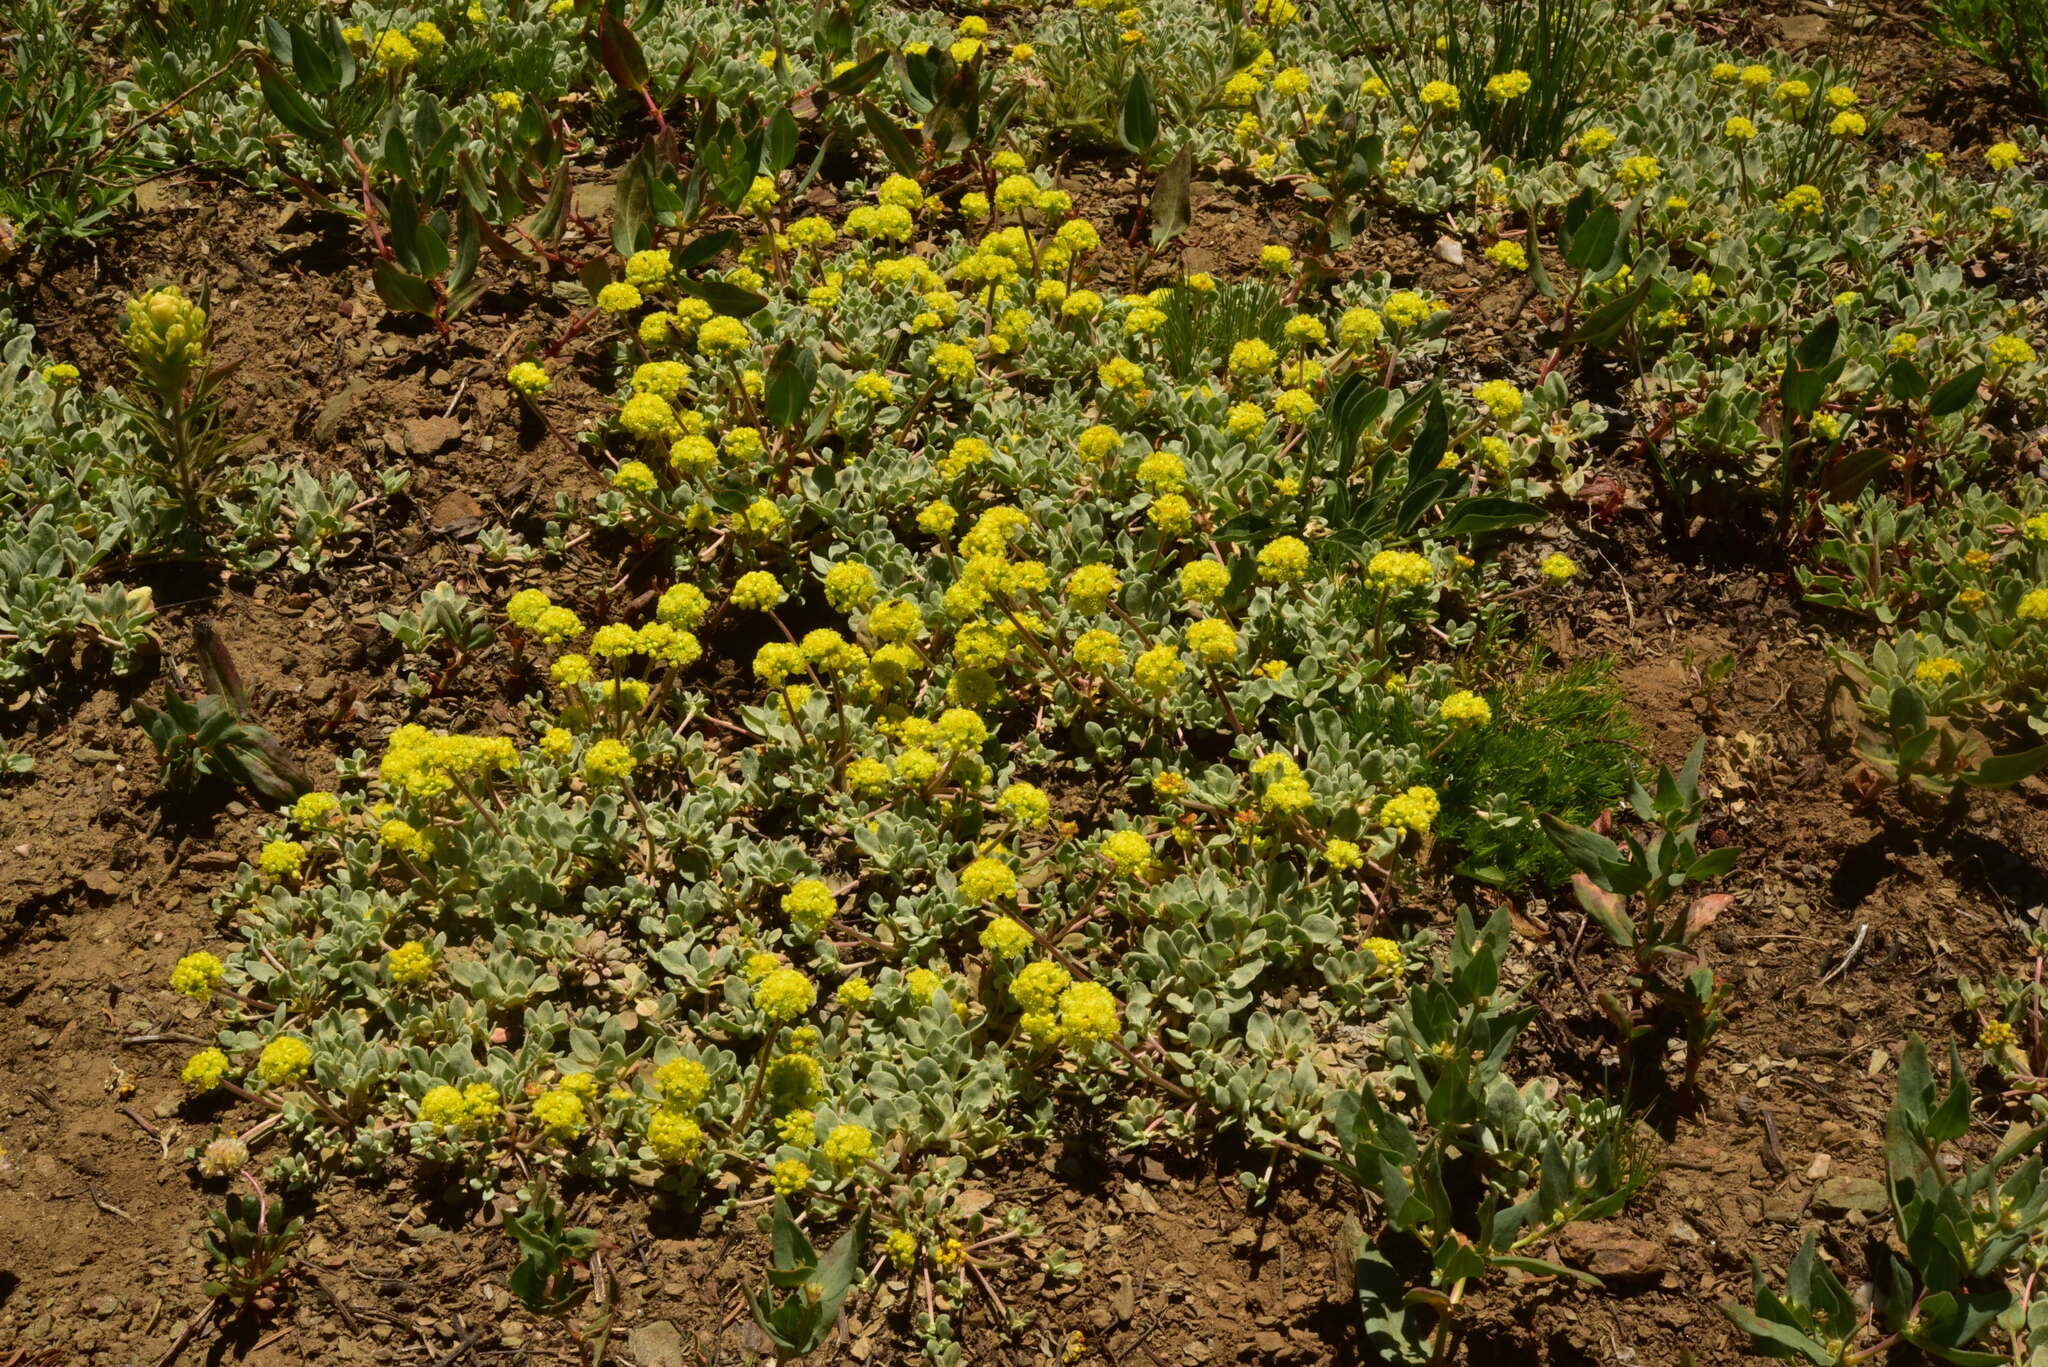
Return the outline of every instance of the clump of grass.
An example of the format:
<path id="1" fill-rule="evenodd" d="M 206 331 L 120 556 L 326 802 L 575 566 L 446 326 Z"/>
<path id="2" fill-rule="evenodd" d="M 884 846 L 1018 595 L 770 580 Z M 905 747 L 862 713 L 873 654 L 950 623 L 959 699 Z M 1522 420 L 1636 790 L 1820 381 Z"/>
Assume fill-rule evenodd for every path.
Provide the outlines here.
<path id="1" fill-rule="evenodd" d="M 1633 766 L 1632 749 L 1641 734 L 1606 657 L 1575 661 L 1557 670 L 1534 658 L 1495 700 L 1493 725 L 1459 734 L 1442 755 L 1445 812 L 1439 833 L 1464 852 L 1456 873 L 1501 888 L 1557 886 L 1570 878 L 1571 867 L 1537 831 L 1532 813 L 1546 811 L 1583 824 L 1616 801 L 1625 790 Z"/>

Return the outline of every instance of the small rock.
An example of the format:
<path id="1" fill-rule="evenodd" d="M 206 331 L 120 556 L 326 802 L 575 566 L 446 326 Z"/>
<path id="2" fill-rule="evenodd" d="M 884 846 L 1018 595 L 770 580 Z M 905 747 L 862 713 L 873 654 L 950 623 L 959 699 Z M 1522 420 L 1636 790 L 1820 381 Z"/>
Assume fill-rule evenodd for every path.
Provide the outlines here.
<path id="1" fill-rule="evenodd" d="M 407 419 L 403 425 L 405 446 L 413 455 L 424 456 L 437 454 L 459 443 L 462 438 L 462 424 L 453 417 L 437 416 L 433 417 Z"/>
<path id="2" fill-rule="evenodd" d="M 1823 44 L 1828 40 L 1831 25 L 1826 17 L 1809 14 L 1777 16 L 1774 21 L 1779 29 L 1782 41 L 1789 46 L 1797 47 Z"/>
<path id="3" fill-rule="evenodd" d="M 430 513 L 431 525 L 438 531 L 457 531 L 480 524 L 484 510 L 474 497 L 462 490 L 453 490 L 438 501 Z"/>
<path id="4" fill-rule="evenodd" d="M 1655 1280 L 1666 1268 L 1665 1251 L 1660 1244 L 1637 1236 L 1620 1223 L 1602 1221 L 1581 1221 L 1568 1224 L 1559 1236 L 1560 1252 L 1567 1263 L 1584 1269 L 1610 1285 L 1639 1284 Z"/>
<path id="5" fill-rule="evenodd" d="M 361 396 L 369 390 L 369 383 L 359 376 L 350 380 L 344 388 L 325 403 L 316 418 L 312 431 L 316 444 L 324 445 L 332 441 L 343 419 Z"/>
<path id="6" fill-rule="evenodd" d="M 86 872 L 82 877 L 82 881 L 89 890 L 97 894 L 110 897 L 118 895 L 122 888 L 120 880 L 112 869 L 99 869 Z"/>
<path id="7" fill-rule="evenodd" d="M 1129 1323 L 1134 1315 L 1136 1306 L 1136 1292 L 1135 1279 L 1128 1274 L 1119 1274 L 1113 1280 L 1112 1309 L 1118 1322 Z"/>
<path id="8" fill-rule="evenodd" d="M 1765 1222 L 1783 1225 L 1794 1225 L 1800 1221 L 1805 1207 L 1805 1200 L 1799 1194 L 1772 1194 L 1765 1202 L 1761 1217 Z"/>
<path id="9" fill-rule="evenodd" d="M 627 1339 L 628 1355 L 638 1367 L 681 1367 L 685 1360 L 685 1351 L 682 1337 L 674 1325 L 667 1321 L 655 1321 L 632 1330 Z"/>
<path id="10" fill-rule="evenodd" d="M 1856 1212 L 1869 1216 L 1882 1212 L 1889 1207 L 1889 1195 L 1884 1182 L 1874 1178 L 1845 1175 L 1828 1179 L 1816 1189 L 1813 1201 L 1814 1209 L 1825 1215 L 1841 1215 Z"/>

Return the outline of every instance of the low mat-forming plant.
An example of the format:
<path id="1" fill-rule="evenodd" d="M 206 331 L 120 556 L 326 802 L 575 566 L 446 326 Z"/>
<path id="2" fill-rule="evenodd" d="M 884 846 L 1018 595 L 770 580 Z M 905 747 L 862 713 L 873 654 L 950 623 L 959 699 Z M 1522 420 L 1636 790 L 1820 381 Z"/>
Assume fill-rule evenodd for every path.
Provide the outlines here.
<path id="1" fill-rule="evenodd" d="M 1291 252 L 1270 252 L 1262 281 L 1187 280 L 1120 300 L 1094 289 L 1101 233 L 1056 186 L 1003 160 L 979 242 L 936 237 L 940 210 L 909 176 L 889 177 L 840 224 L 786 210 L 780 180 L 748 187 L 761 233 L 716 266 L 663 246 L 634 250 L 586 324 L 627 358 L 614 404 L 588 442 L 611 487 L 576 517 L 640 535 L 659 577 L 594 620 L 538 585 L 508 595 L 500 628 L 442 589 L 389 625 L 410 647 L 452 655 L 499 633 L 531 690 L 526 727 L 444 732 L 409 724 L 343 764 L 337 789 L 298 796 L 225 903 L 247 945 L 227 962 L 190 955 L 174 985 L 221 1008 L 220 1043 L 187 1069 L 195 1090 L 237 1087 L 277 1116 L 279 1182 L 424 1165 L 478 1201 L 519 1170 L 528 1285 L 546 1300 L 573 1286 L 568 1225 L 537 1193 L 631 1182 L 781 1228 L 786 1255 L 757 1311 L 788 1354 L 825 1332 L 838 1274 L 796 1242 L 870 1229 L 886 1275 L 959 1306 L 1009 1258 L 1072 1268 L 1022 1211 L 968 1203 L 974 1168 L 1085 1107 L 1120 1146 L 1171 1146 L 1233 1128 L 1280 1160 L 1367 1144 L 1326 1103 L 1364 1088 L 1379 1144 L 1406 1127 L 1449 1170 L 1474 1165 L 1498 1196 L 1482 1267 L 1453 1259 L 1431 1284 L 1448 1305 L 1625 1186 L 1611 1108 L 1507 1076 L 1521 1011 L 1494 996 L 1505 923 L 1462 933 L 1440 973 L 1427 934 L 1394 910 L 1436 863 L 1449 745 L 1496 722 L 1477 642 L 1534 595 L 1569 594 L 1576 567 L 1561 554 L 1532 570 L 1495 554 L 1539 510 L 1517 456 L 1576 420 L 1562 390 L 1402 380 L 1436 354 L 1441 304 L 1377 279 L 1314 298 Z M 1391 1032 L 1354 1067 L 1321 1055 L 1331 1030 L 1384 1023 Z M 1434 1197 L 1403 1215 L 1440 1247 L 1471 1232 Z M 1473 801 L 1462 828 L 1532 834 L 1525 814 Z M 506 381 L 536 409 L 551 403 L 546 365 L 522 360 Z M 1484 1035 L 1485 1068 L 1447 1073 L 1438 1053 Z M 724 654 L 745 682 L 713 704 L 713 656 Z M 1087 803 L 1057 787 L 1085 766 L 1105 787 Z M 960 1351 L 941 1316 L 923 1327 L 941 1362 Z M 1563 1162 L 1588 1180 L 1560 1197 L 1542 1175 Z M 1174 351 L 1154 335 L 1177 315 L 1197 344 Z"/>

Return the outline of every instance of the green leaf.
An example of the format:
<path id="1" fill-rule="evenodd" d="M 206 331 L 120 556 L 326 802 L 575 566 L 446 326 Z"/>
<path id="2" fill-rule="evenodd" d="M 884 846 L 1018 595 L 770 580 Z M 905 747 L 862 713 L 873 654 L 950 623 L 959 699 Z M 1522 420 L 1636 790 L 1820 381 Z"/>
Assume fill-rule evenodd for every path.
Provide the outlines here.
<path id="1" fill-rule="evenodd" d="M 1924 372 L 1910 360 L 1902 358 L 1892 362 L 1886 371 L 1885 380 L 1886 390 L 1893 398 L 1902 402 L 1915 402 L 1929 394 L 1930 383 Z"/>
<path id="2" fill-rule="evenodd" d="M 2048 744 L 2025 751 L 1988 757 L 1979 764 L 1975 770 L 1962 775 L 1963 781 L 1975 787 L 1991 789 L 2009 787 L 2039 772 L 2048 765 Z"/>
<path id="3" fill-rule="evenodd" d="M 1566 238 L 1563 254 L 1567 264 L 1582 272 L 1593 273 L 1603 270 L 1611 263 L 1620 239 L 1621 219 L 1619 212 L 1613 204 L 1602 204 L 1585 218 Z"/>
<path id="4" fill-rule="evenodd" d="M 810 350 L 798 347 L 793 340 L 785 340 L 769 364 L 764 396 L 764 413 L 770 425 L 783 429 L 793 429 L 799 426 L 808 408 L 817 373 L 817 358 Z"/>
<path id="5" fill-rule="evenodd" d="M 703 150 L 710 183 L 721 203 L 730 209 L 738 210 L 749 192 L 760 167 L 764 130 L 759 125 L 744 129 L 740 123 L 722 124 L 717 134 Z"/>
<path id="6" fill-rule="evenodd" d="M 1529 220 L 1526 255 L 1529 265 L 1529 277 L 1538 294 L 1548 299 L 1555 300 L 1560 296 L 1545 267 L 1540 239 L 1537 232 L 1535 211 L 1531 210 L 1528 216 Z"/>
<path id="7" fill-rule="evenodd" d="M 433 316 L 438 301 L 430 282 L 403 270 L 394 263 L 380 259 L 373 266 L 373 281 L 379 297 L 388 307 L 401 312 L 412 312 Z"/>
<path id="8" fill-rule="evenodd" d="M 1471 537 L 1543 521 L 1549 514 L 1541 507 L 1528 501 L 1489 495 L 1467 499 L 1455 505 L 1434 531 L 1442 538 Z"/>
<path id="9" fill-rule="evenodd" d="M 1874 448 L 1846 454 L 1834 461 L 1816 487 L 1823 498 L 1833 502 L 1853 499 L 1876 477 L 1890 469 L 1896 457 L 1892 452 Z"/>
<path id="10" fill-rule="evenodd" d="M 1442 459 L 1448 449 L 1449 431 L 1448 415 L 1442 402 L 1440 389 L 1433 383 L 1426 391 L 1426 405 L 1422 414 L 1422 421 L 1410 448 L 1407 461 L 1407 474 L 1411 485 L 1418 484 L 1440 469 Z"/>
<path id="11" fill-rule="evenodd" d="M 1163 248 L 1187 228 L 1191 220 L 1191 149 L 1184 142 L 1162 170 L 1154 186 L 1150 201 L 1151 241 L 1155 249 Z"/>
<path id="12" fill-rule="evenodd" d="M 1839 376 L 1843 365 L 1834 358 L 1839 339 L 1840 323 L 1838 314 L 1829 313 L 1796 346 L 1781 378 L 1780 398 L 1785 410 L 1804 416 L 1810 415 L 1817 407 L 1828 386 Z"/>
<path id="13" fill-rule="evenodd" d="M 332 93 L 344 83 L 341 54 L 347 51 L 347 45 L 324 31 L 319 33 L 294 27 L 290 32 L 287 55 L 277 53 L 277 60 L 288 64 L 295 78 L 308 95 L 319 97 Z M 275 24 L 266 16 L 266 26 Z M 270 50 L 276 55 L 276 48 L 273 43 Z"/>
<path id="14" fill-rule="evenodd" d="M 652 214 L 650 182 L 653 172 L 653 147 L 648 144 L 632 157 L 623 168 L 615 190 L 612 232 L 614 249 L 623 257 L 629 257 L 643 248 L 651 239 L 651 218 Z"/>
<path id="15" fill-rule="evenodd" d="M 268 57 L 259 53 L 256 58 L 259 88 L 270 111 L 287 130 L 314 142 L 332 145 L 335 134 L 324 116 L 295 88 L 282 77 Z"/>
<path id="16" fill-rule="evenodd" d="M 451 259 L 445 237 L 437 225 L 444 221 L 437 214 L 432 221 L 421 223 L 414 236 L 415 269 L 420 276 L 430 281 L 441 277 L 448 269 Z"/>
<path id="17" fill-rule="evenodd" d="M 1135 71 L 1123 92 L 1117 122 L 1117 135 L 1120 143 L 1130 152 L 1141 154 L 1149 150 L 1158 139 L 1158 115 L 1154 90 L 1149 73 L 1141 66 Z"/>
<path id="18" fill-rule="evenodd" d="M 1758 1317 L 1744 1307 L 1724 1303 L 1722 1312 L 1739 1328 L 1755 1341 L 1760 1351 L 1768 1351 L 1766 1345 L 1788 1351 L 1769 1355 L 1779 1357 L 1797 1355 L 1821 1367 L 1836 1367 L 1837 1355 L 1829 1351 L 1821 1344 L 1791 1326 Z"/>
<path id="19" fill-rule="evenodd" d="M 353 50 L 345 37 L 341 20 L 334 12 L 330 11 L 323 15 L 318 24 L 320 39 L 328 51 L 333 54 L 337 63 L 336 89 L 347 89 L 355 83 L 358 69 Z"/>
<path id="20" fill-rule="evenodd" d="M 1802 369 L 1819 369 L 1833 359 L 1839 341 L 1840 323 L 1838 314 L 1828 313 L 1799 343 L 1794 352 L 1795 363 Z"/>
<path id="21" fill-rule="evenodd" d="M 1891 1117 L 1896 1126 L 1916 1145 L 1923 1132 L 1927 1117 L 1935 1103 L 1935 1089 L 1924 1043 L 1918 1036 L 1912 1036 L 1901 1058 Z"/>
<path id="22" fill-rule="evenodd" d="M 1566 1267 L 1537 1258 L 1512 1255 L 1494 1255 L 1487 1260 L 1493 1266 L 1515 1269 L 1538 1276 L 1574 1278 L 1591 1287 L 1604 1289 L 1604 1284 L 1596 1275 L 1583 1270 Z"/>
<path id="23" fill-rule="evenodd" d="M 250 698 L 232 654 L 210 618 L 202 617 L 195 626 L 194 635 L 199 667 L 209 690 L 220 697 L 232 714 L 239 719 L 250 716 Z"/>
<path id="24" fill-rule="evenodd" d="M 265 14 L 263 22 L 265 44 L 271 59 L 288 67 L 293 64 L 293 32 L 274 17 Z"/>
<path id="25" fill-rule="evenodd" d="M 1729 846 L 1714 850 L 1694 861 L 1687 871 L 1688 881 L 1705 881 L 1723 876 L 1731 870 L 1742 853 L 1741 848 Z"/>
<path id="26" fill-rule="evenodd" d="M 738 234 L 732 229 L 722 229 L 703 235 L 672 251 L 672 268 L 678 272 L 698 269 L 711 263 L 720 255 L 734 247 L 738 241 Z"/>
<path id="27" fill-rule="evenodd" d="M 460 226 L 454 259 L 445 284 L 452 295 L 458 291 L 465 291 L 463 307 L 475 298 L 475 292 L 468 289 L 472 284 L 480 257 L 483 238 L 486 229 L 477 210 L 466 204 L 459 206 Z M 451 308 L 450 316 L 460 313 L 461 309 Z"/>
<path id="28" fill-rule="evenodd" d="M 1976 399 L 1978 387 L 1985 373 L 1985 366 L 1978 365 L 1949 380 L 1936 389 L 1928 400 L 1928 414 L 1935 418 L 1945 417 L 1961 410 Z"/>
<path id="29" fill-rule="evenodd" d="M 834 95 L 850 96 L 857 94 L 873 81 L 888 62 L 890 55 L 887 50 L 876 52 L 850 69 L 830 78 L 821 84 L 820 89 Z"/>
<path id="30" fill-rule="evenodd" d="M 1565 822 L 1552 815 L 1544 814 L 1540 819 L 1545 833 L 1564 855 L 1582 870 L 1591 873 L 1607 865 L 1621 863 L 1621 849 L 1614 842 L 1586 828 Z"/>
<path id="31" fill-rule="evenodd" d="M 615 83 L 623 89 L 639 92 L 646 88 L 649 72 L 649 65 L 642 47 L 629 26 L 608 7 L 597 15 L 597 36 L 602 64 Z"/>
<path id="32" fill-rule="evenodd" d="M 1892 689 L 1888 720 L 1894 736 L 1902 739 L 1921 735 L 1928 729 L 1928 715 L 1925 703 L 1916 690 L 1906 684 L 1899 684 Z"/>
<path id="33" fill-rule="evenodd" d="M 786 1199 L 778 1195 L 773 1209 L 772 1228 L 772 1246 L 773 1266 L 777 1271 L 801 1273 L 804 1280 L 817 1268 L 817 1256 L 812 1244 L 793 1218 Z"/>
<path id="34" fill-rule="evenodd" d="M 1928 1114 L 1923 1131 L 1925 1137 L 1936 1143 L 1943 1143 L 1962 1138 L 1968 1132 L 1971 1106 L 1971 1090 L 1956 1044 L 1951 1040 L 1951 1068 L 1949 1090 L 1938 1105 Z"/>
<path id="35" fill-rule="evenodd" d="M 979 135 L 981 87 L 977 77 L 978 63 L 971 63 L 958 69 L 946 83 L 925 119 L 925 138 L 928 145 L 935 147 L 943 154 L 956 153 L 973 144 Z"/>
<path id="36" fill-rule="evenodd" d="M 1354 1261 L 1354 1278 L 1360 1310 L 1360 1331 L 1365 1361 L 1380 1363 L 1422 1363 L 1428 1356 L 1430 1342 L 1428 1314 L 1407 1302 L 1405 1281 L 1389 1259 L 1362 1239 Z"/>
<path id="37" fill-rule="evenodd" d="M 771 174 L 785 170 L 794 161 L 799 139 L 799 130 L 795 119 L 786 107 L 778 107 L 768 121 L 763 151 L 765 172 Z"/>
<path id="38" fill-rule="evenodd" d="M 1944 1290 L 1924 1298 L 1915 1317 L 1920 1329 L 1909 1328 L 1903 1336 L 1909 1342 L 1959 1367 L 1997 1367 L 2009 1361 L 2004 1355 L 1970 1348 L 2010 1305 L 2011 1293 L 2003 1291 L 1956 1294 Z"/>
<path id="39" fill-rule="evenodd" d="M 565 221 L 569 204 L 570 176 L 565 167 L 558 169 L 549 188 L 547 197 L 541 206 L 524 224 L 525 231 L 541 243 L 553 243 L 558 239 Z"/>
<path id="40" fill-rule="evenodd" d="M 1599 887 L 1587 873 L 1579 872 L 1572 876 L 1573 891 L 1582 908 L 1599 923 L 1612 941 L 1622 949 L 1635 949 L 1637 939 L 1635 928 L 1626 911 L 1626 897 Z"/>
<path id="41" fill-rule="evenodd" d="M 760 295 L 723 281 L 703 280 L 676 280 L 676 287 L 681 291 L 703 299 L 718 312 L 743 319 L 766 306 L 767 300 Z"/>
<path id="42" fill-rule="evenodd" d="M 920 175 L 922 168 L 917 150 L 904 130 L 876 104 L 869 102 L 863 105 L 863 117 L 870 134 L 882 149 L 885 156 L 899 173 L 914 179 Z"/>
<path id="43" fill-rule="evenodd" d="M 1647 296 L 1655 282 L 1654 278 L 1646 275 L 1642 282 L 1632 290 L 1602 306 L 1584 320 L 1567 339 L 1570 345 L 1590 347 L 1603 346 L 1620 332 L 1631 316 Z"/>

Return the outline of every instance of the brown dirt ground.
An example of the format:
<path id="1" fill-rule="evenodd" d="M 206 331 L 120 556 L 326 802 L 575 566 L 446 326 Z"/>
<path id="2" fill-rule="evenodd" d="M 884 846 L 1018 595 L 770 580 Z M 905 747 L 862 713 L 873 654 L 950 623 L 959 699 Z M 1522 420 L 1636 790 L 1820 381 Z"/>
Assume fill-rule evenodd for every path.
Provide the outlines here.
<path id="1" fill-rule="evenodd" d="M 1816 732 L 1831 666 L 1784 584 L 1752 572 L 1671 563 L 1641 509 L 1575 523 L 1557 541 L 1598 572 L 1569 612 L 1543 624 L 1560 656 L 1612 655 L 1657 758 L 1676 762 L 1704 729 L 1715 840 L 1746 847 L 1708 951 L 1737 994 L 1694 1113 L 1653 1112 L 1655 1177 L 1604 1238 L 1640 1264 L 1601 1295 L 1533 1279 L 1479 1297 L 1464 1359 L 1482 1364 L 1737 1363 L 1745 1349 L 1716 1306 L 1746 1294 L 1750 1258 L 1781 1266 L 1809 1225 L 1850 1273 L 1863 1269 L 1870 1219 L 1843 1206 L 1838 1178 L 1879 1176 L 1882 1120 L 1905 1039 L 1959 1029 L 1953 979 L 2018 968 L 2036 906 L 2048 900 L 2048 785 L 1975 798 L 1967 823 L 1941 828 L 1889 805 L 1859 808 Z M 221 935 L 211 903 L 260 821 L 227 792 L 164 794 L 147 743 L 120 712 L 156 687 L 147 673 L 114 687 L 86 660 L 68 683 L 0 719 L 0 738 L 36 756 L 35 775 L 0 788 L 0 1128 L 22 1180 L 0 1197 L 1 1367 L 157 1361 L 200 1307 L 198 1235 L 213 1196 L 178 1157 L 218 1119 L 183 1105 L 175 1072 L 189 1044 L 121 1042 L 205 1028 L 163 984 L 177 956 Z M 408 494 L 367 510 L 368 529 L 349 559 L 313 582 L 159 584 L 168 650 L 180 653 L 198 616 L 216 622 L 254 689 L 257 712 L 314 773 L 416 710 L 375 619 L 439 580 L 494 598 L 507 579 L 475 556 L 476 526 L 503 522 L 534 538 L 556 493 L 597 487 L 591 463 L 508 404 L 496 376 L 567 318 L 560 303 L 506 283 L 446 343 L 382 312 L 347 229 L 307 211 L 200 184 L 160 186 L 115 246 L 17 279 L 18 306 L 92 383 L 112 376 L 114 311 L 134 288 L 174 278 L 212 279 L 222 355 L 238 358 L 237 419 L 281 458 L 364 474 L 397 463 L 414 472 Z M 1079 1283 L 1051 1282 L 1022 1260 L 961 1316 L 966 1362 L 1057 1362 L 1080 1332 L 1083 1363 L 1357 1362 L 1342 1198 L 1283 1166 L 1270 1202 L 1254 1203 L 1218 1156 L 1115 1155 L 1072 1145 L 980 1178 L 993 1203 L 1022 1205 L 1089 1268 Z M 450 1227 L 420 1188 L 361 1186 L 324 1194 L 306 1250 L 314 1278 L 271 1324 L 195 1341 L 186 1358 L 261 1364 L 578 1362 L 592 1345 L 508 1306 L 509 1241 L 493 1229 Z M 753 1333 L 739 1298 L 759 1264 L 758 1237 L 619 1201 L 592 1213 L 620 1291 L 610 1344 L 642 1367 L 742 1360 Z M 1605 1036 L 1572 979 L 1608 970 L 1572 905 L 1518 904 L 1515 976 L 1541 984 L 1532 1061 L 1601 1071 Z M 1458 361 L 1488 367 L 1530 360 L 1517 305 L 1435 255 L 1427 224 L 1399 224 L 1348 252 L 1346 262 L 1462 298 Z M 1287 228 L 1244 189 L 1201 184 L 1183 268 L 1237 271 Z M 1985 141 L 2003 106 L 1995 81 L 1944 65 L 1893 131 L 1930 147 Z M 861 1364 L 915 1361 L 914 1305 L 883 1294 L 849 1308 L 842 1351 Z M 1919 82 L 1931 52 L 1892 16 L 1856 39 L 1889 89 Z M 419 715 L 442 724 L 511 716 L 490 657 Z M 565 433 L 602 403 L 599 356 L 572 347 L 549 403 Z M 1786 10 L 1730 20 L 1750 47 L 1849 41 Z M 1699 683 L 1700 667 L 1732 655 L 1733 671 L 1718 688 Z M 1085 187 L 1090 210 L 1119 198 L 1112 186 Z M 682 1356 L 661 1347 L 655 1323 L 678 1329 Z M 1028 1324 L 1002 1333 L 994 1296 Z M 582 567 L 594 597 L 612 571 Z"/>

